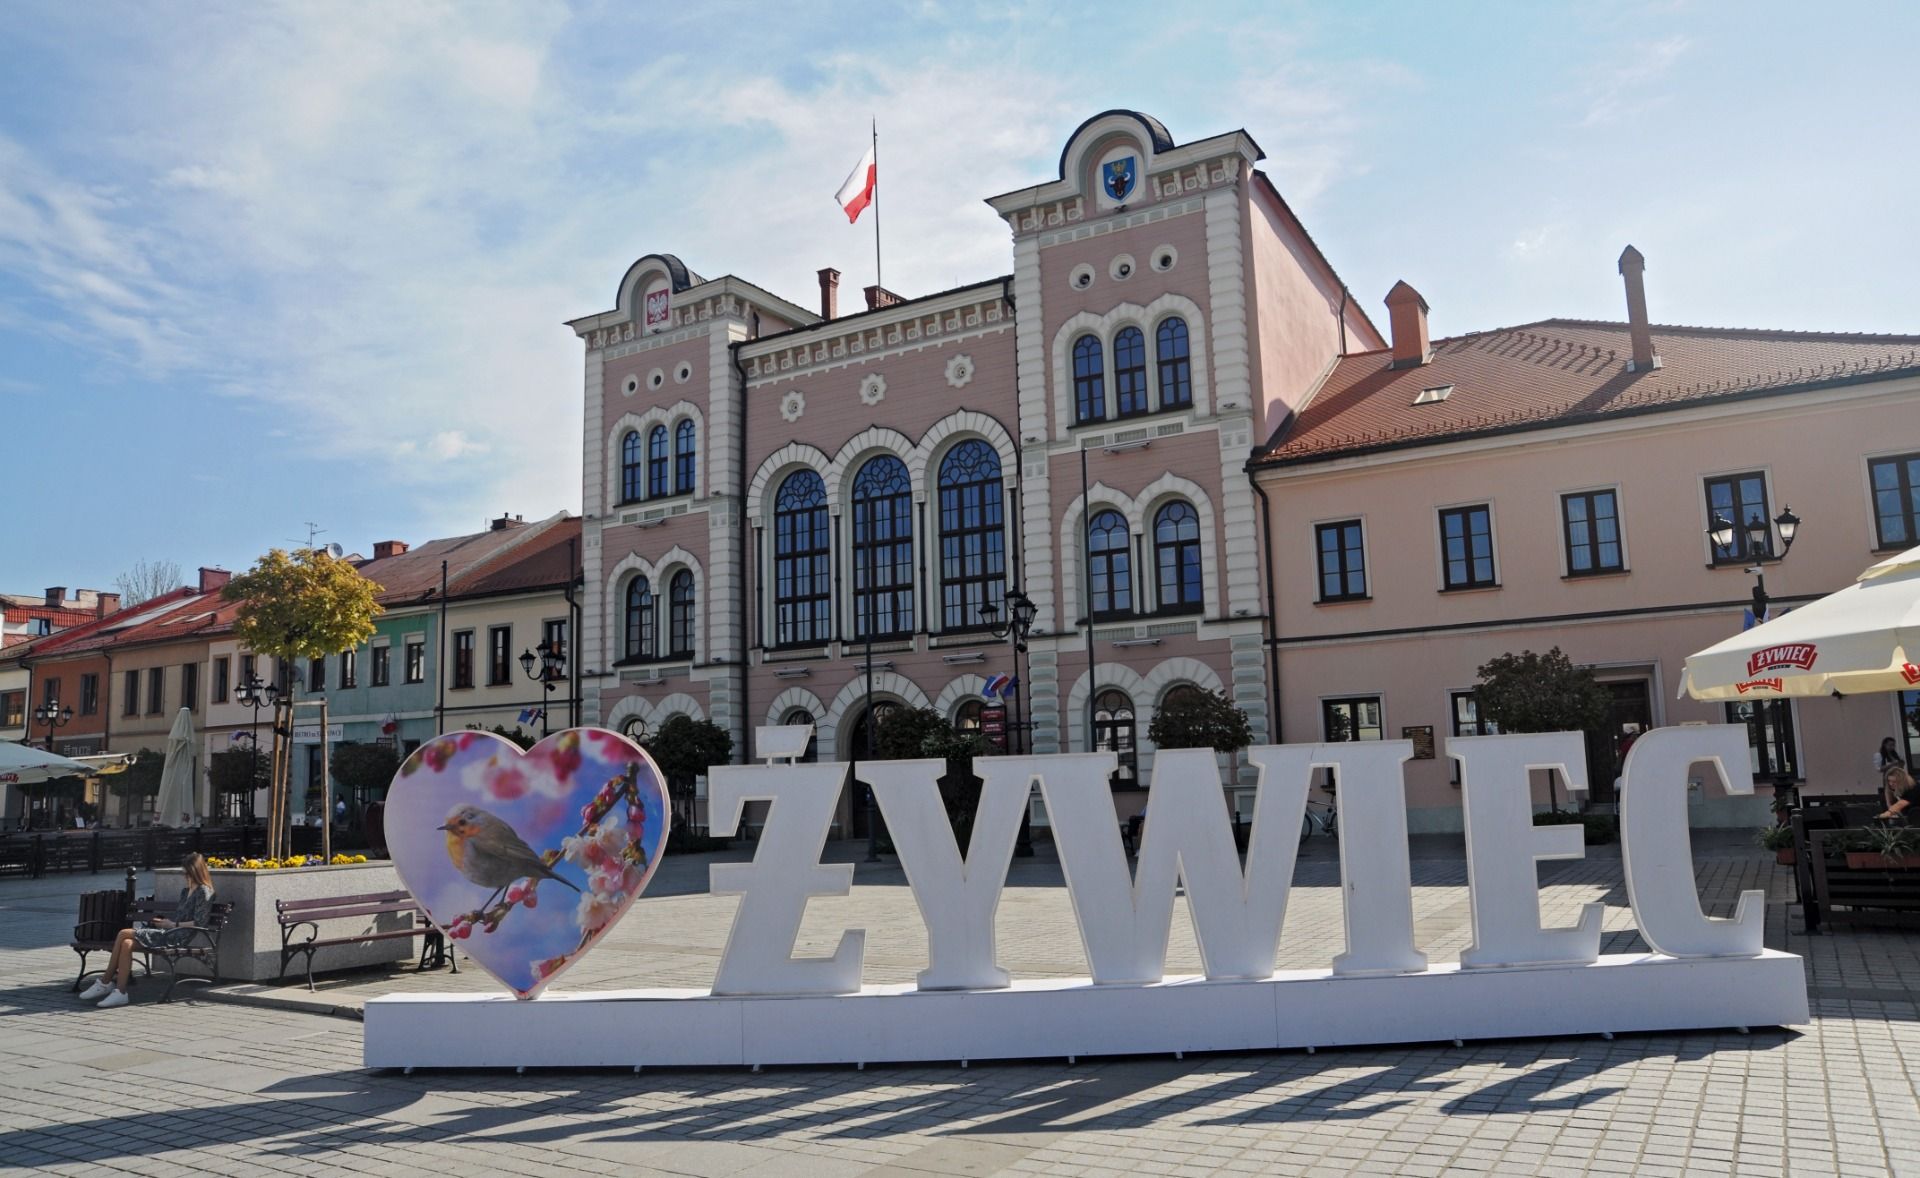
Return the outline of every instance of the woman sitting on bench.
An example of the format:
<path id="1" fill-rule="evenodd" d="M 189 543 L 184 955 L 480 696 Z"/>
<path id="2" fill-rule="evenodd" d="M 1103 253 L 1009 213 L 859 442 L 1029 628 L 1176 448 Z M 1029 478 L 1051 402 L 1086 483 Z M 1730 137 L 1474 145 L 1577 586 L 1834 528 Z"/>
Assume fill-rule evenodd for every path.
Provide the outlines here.
<path id="1" fill-rule="evenodd" d="M 1914 779 L 1903 766 L 1896 765 L 1885 771 L 1886 794 L 1897 799 L 1884 811 L 1875 817 L 1879 819 L 1888 819 L 1902 816 L 1911 806 L 1920 801 L 1920 788 L 1916 788 Z"/>
<path id="2" fill-rule="evenodd" d="M 131 958 L 139 950 L 185 947 L 211 913 L 213 890 L 209 869 L 202 855 L 194 851 L 182 863 L 183 878 L 187 886 L 183 888 L 172 919 L 155 918 L 152 927 L 121 930 L 114 944 L 108 966 L 99 979 L 79 995 L 82 1001 L 97 1001 L 101 1009 L 123 1006 L 130 1002 Z"/>

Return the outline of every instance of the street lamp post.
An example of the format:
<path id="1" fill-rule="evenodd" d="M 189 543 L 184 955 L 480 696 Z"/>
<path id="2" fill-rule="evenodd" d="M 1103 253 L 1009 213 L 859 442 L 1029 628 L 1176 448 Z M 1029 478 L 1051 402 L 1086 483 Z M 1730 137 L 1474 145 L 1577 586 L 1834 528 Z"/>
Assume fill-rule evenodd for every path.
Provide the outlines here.
<path id="1" fill-rule="evenodd" d="M 242 825 L 251 825 L 254 817 L 253 796 L 257 789 L 258 769 L 258 718 L 261 708 L 272 708 L 276 703 L 280 690 L 276 683 L 261 680 L 257 673 L 252 672 L 236 686 L 235 696 L 239 703 L 252 709 L 251 752 L 251 767 L 250 780 L 253 787 L 242 793 Z"/>
<path id="2" fill-rule="evenodd" d="M 541 733 L 543 740 L 549 733 L 549 718 L 551 695 L 565 676 L 566 658 L 563 644 L 543 640 L 531 651 L 525 650 L 518 660 L 528 678 L 541 684 L 544 692 L 541 710 Z"/>
<path id="3" fill-rule="evenodd" d="M 1770 551 L 1770 528 L 1767 520 L 1757 512 L 1752 514 L 1739 530 L 1744 532 L 1748 555 Z M 1769 602 L 1764 580 L 1764 556 L 1754 556 L 1754 563 L 1746 570 L 1756 575 L 1756 583 L 1752 590 L 1753 612 L 1755 625 L 1765 619 Z M 1787 506 L 1771 523 L 1778 529 L 1782 543 L 1780 559 L 1784 560 L 1794 543 L 1801 520 Z M 1708 531 L 1712 543 L 1719 549 L 1732 549 L 1737 525 L 1723 516 L 1716 514 Z"/>
<path id="4" fill-rule="evenodd" d="M 1020 656 L 1028 650 L 1027 642 L 1037 610 L 1033 601 L 1016 586 L 1007 590 L 1004 595 L 1007 616 L 1004 621 L 997 621 L 998 607 L 990 602 L 983 603 L 978 610 L 994 637 L 1009 640 L 1012 649 L 1013 671 L 1012 703 L 1013 717 L 1007 724 L 1008 731 L 1016 736 L 1009 751 L 1017 753 L 1030 751 L 1030 736 L 1023 740 L 1019 734 L 1030 732 L 1030 724 L 1025 720 L 1022 701 Z M 1022 857 L 1033 855 L 1030 824 L 1031 806 L 1023 804 L 1021 824 L 1015 852 Z"/>
<path id="5" fill-rule="evenodd" d="M 56 698 L 49 698 L 33 712 L 35 721 L 47 727 L 46 750 L 51 753 L 55 751 L 54 742 L 54 731 L 69 724 L 75 715 L 71 706 L 63 707 Z"/>

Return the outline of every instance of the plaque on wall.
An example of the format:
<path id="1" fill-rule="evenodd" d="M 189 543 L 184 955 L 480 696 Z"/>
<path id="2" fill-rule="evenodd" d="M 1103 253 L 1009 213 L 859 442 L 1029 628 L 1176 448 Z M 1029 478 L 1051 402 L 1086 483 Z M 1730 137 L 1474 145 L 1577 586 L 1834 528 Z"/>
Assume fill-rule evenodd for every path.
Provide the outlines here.
<path id="1" fill-rule="evenodd" d="M 1434 730 L 1430 724 L 1420 726 L 1407 726 L 1402 728 L 1402 739 L 1410 740 L 1413 745 L 1413 759 L 1419 760 L 1435 759 Z"/>

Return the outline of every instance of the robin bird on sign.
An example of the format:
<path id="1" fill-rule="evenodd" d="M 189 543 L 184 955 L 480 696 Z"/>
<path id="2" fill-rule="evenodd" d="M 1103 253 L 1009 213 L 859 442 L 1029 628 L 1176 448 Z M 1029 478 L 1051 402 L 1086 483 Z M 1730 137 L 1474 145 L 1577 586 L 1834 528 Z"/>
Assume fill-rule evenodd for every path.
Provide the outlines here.
<path id="1" fill-rule="evenodd" d="M 492 907 L 502 893 L 518 880 L 530 878 L 550 878 L 579 893 L 580 888 L 559 875 L 502 819 L 476 806 L 462 805 L 454 809 L 439 830 L 446 831 L 449 860 L 468 881 L 496 890 L 483 909 Z"/>

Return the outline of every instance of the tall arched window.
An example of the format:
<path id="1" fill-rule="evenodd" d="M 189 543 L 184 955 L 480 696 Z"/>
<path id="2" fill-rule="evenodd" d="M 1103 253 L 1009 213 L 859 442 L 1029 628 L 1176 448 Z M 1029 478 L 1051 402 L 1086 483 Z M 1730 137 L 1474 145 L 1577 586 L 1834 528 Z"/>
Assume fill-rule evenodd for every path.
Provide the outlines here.
<path id="1" fill-rule="evenodd" d="M 787 711 L 780 722 L 784 725 L 794 726 L 801 725 L 815 726 L 816 722 L 812 713 L 803 708 L 795 708 Z M 817 726 L 809 735 L 808 742 L 804 752 L 798 759 L 802 763 L 815 763 L 818 756 L 817 747 L 818 741 Z"/>
<path id="2" fill-rule="evenodd" d="M 675 658 L 692 657 L 694 650 L 694 609 L 695 605 L 694 580 L 691 571 L 683 568 L 671 577 L 669 592 L 669 648 L 666 656 Z"/>
<path id="3" fill-rule="evenodd" d="M 653 657 L 656 651 L 655 636 L 655 604 L 647 577 L 637 576 L 628 583 L 625 600 L 624 659 L 644 659 Z"/>
<path id="4" fill-rule="evenodd" d="M 621 502 L 639 501 L 643 496 L 643 470 L 641 437 L 637 430 L 630 430 L 622 437 L 621 450 Z"/>
<path id="5" fill-rule="evenodd" d="M 853 481 L 853 554 L 855 638 L 901 636 L 912 633 L 913 625 L 912 499 L 909 473 L 903 461 L 892 455 L 878 456 L 863 464 Z"/>
<path id="6" fill-rule="evenodd" d="M 667 496 L 669 489 L 668 433 L 666 425 L 656 425 L 650 433 L 648 444 L 648 494 L 649 498 Z"/>
<path id="7" fill-rule="evenodd" d="M 979 608 L 987 603 L 1001 609 L 1005 588 L 1005 551 L 1001 462 L 997 451 L 984 440 L 968 439 L 951 448 L 939 466 L 939 519 L 941 559 L 942 629 L 952 631 L 981 626 L 985 620 Z"/>
<path id="8" fill-rule="evenodd" d="M 1109 509 L 1096 512 L 1088 526 L 1089 574 L 1092 616 L 1098 618 L 1129 614 L 1132 610 L 1129 530 L 1125 518 L 1115 511 Z"/>
<path id="9" fill-rule="evenodd" d="M 1093 751 L 1110 751 L 1116 753 L 1119 763 L 1112 782 L 1116 788 L 1134 788 L 1137 783 L 1136 766 L 1136 721 L 1133 702 L 1124 692 L 1108 688 L 1096 696 L 1091 718 L 1091 746 Z"/>
<path id="10" fill-rule="evenodd" d="M 802 469 L 785 478 L 776 497 L 774 519 L 774 593 L 775 613 L 774 642 L 775 646 L 822 643 L 830 638 L 831 578 L 829 524 L 824 483 L 818 472 Z"/>
<path id="11" fill-rule="evenodd" d="M 1161 612 L 1181 612 L 1201 609 L 1203 605 L 1199 519 L 1193 507 L 1185 502 L 1176 500 L 1165 505 L 1156 513 L 1154 521 L 1154 543 L 1158 588 L 1158 607 Z"/>
<path id="12" fill-rule="evenodd" d="M 1189 333 L 1185 321 L 1178 317 L 1169 317 L 1161 322 L 1156 332 L 1156 356 L 1159 380 L 1161 409 L 1187 408 L 1192 406 L 1192 390 Z"/>
<path id="13" fill-rule="evenodd" d="M 691 494 L 695 488 L 696 462 L 696 428 L 694 422 L 689 419 L 680 422 L 675 430 L 674 453 L 674 489 L 676 494 Z"/>
<path id="14" fill-rule="evenodd" d="M 1116 416 L 1125 417 L 1150 412 L 1146 375 L 1146 351 L 1143 333 L 1137 328 L 1129 326 L 1121 330 L 1114 338 Z"/>
<path id="15" fill-rule="evenodd" d="M 1076 341 L 1073 348 L 1073 358 L 1076 422 L 1101 421 L 1106 417 L 1102 350 L 1100 340 L 1092 335 L 1084 335 Z"/>

